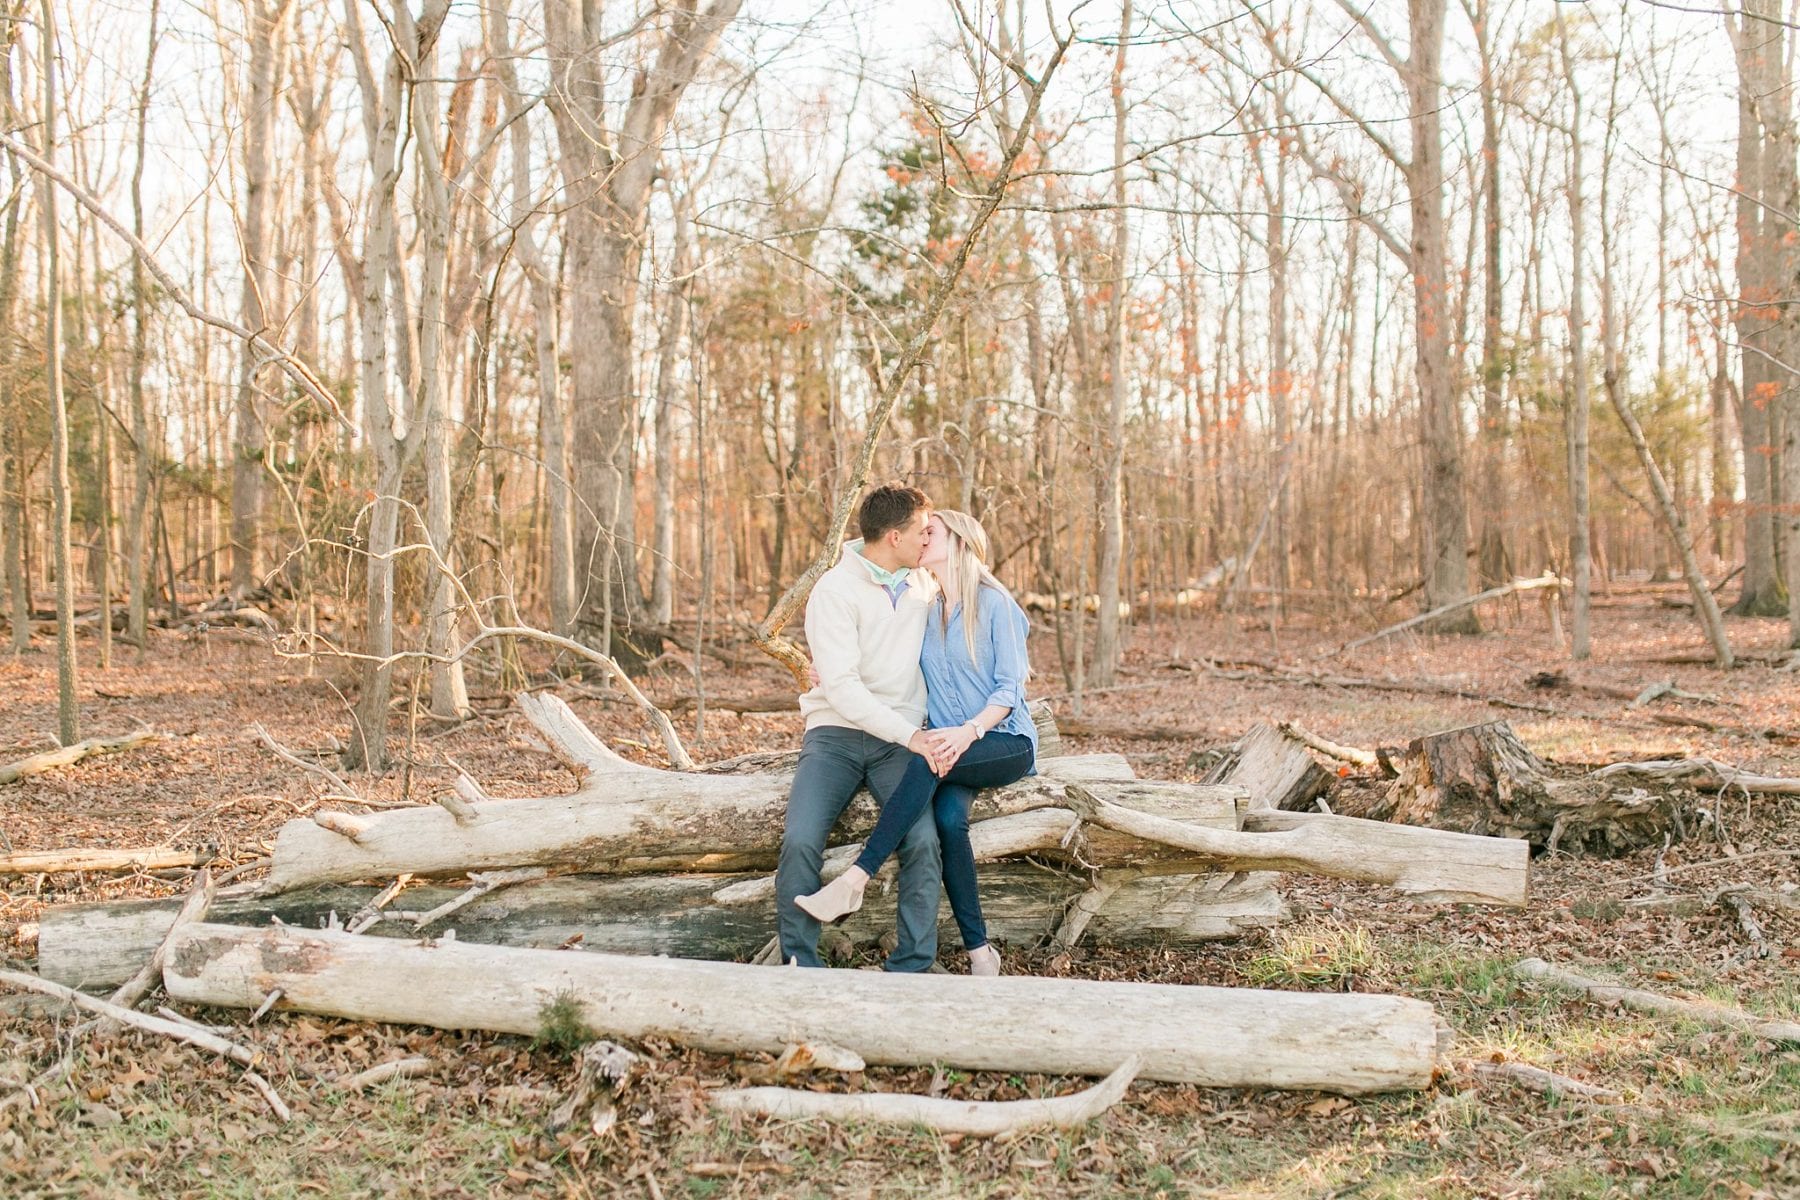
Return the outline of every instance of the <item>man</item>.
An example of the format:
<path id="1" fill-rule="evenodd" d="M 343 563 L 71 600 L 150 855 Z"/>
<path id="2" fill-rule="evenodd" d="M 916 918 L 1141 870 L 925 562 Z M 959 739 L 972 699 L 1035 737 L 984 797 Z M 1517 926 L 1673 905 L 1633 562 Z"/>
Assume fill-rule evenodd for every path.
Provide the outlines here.
<path id="1" fill-rule="evenodd" d="M 818 968 L 819 923 L 796 906 L 794 898 L 818 890 L 828 834 L 859 787 L 865 785 L 884 802 L 900 779 L 914 752 L 929 757 L 936 751 L 923 735 L 927 693 L 918 660 L 935 585 L 917 568 L 926 544 L 929 502 L 919 489 L 888 483 L 865 496 L 856 515 L 861 538 L 845 544 L 839 562 L 818 580 L 807 603 L 805 627 L 819 683 L 799 699 L 807 725 L 799 765 L 788 803 L 776 890 L 779 940 L 783 961 Z M 908 833 L 899 846 L 898 942 L 885 967 L 891 972 L 925 972 L 935 963 L 941 863 L 935 824 L 928 812 Z"/>

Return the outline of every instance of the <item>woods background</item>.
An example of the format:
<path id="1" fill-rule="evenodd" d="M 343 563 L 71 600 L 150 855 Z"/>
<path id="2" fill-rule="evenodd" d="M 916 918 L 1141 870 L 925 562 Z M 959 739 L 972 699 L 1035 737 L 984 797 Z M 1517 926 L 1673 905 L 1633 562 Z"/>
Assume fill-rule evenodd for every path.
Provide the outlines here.
<path id="1" fill-rule="evenodd" d="M 0 524 L 12 645 L 41 641 L 54 586 L 71 679 L 77 614 L 132 642 L 226 594 L 274 614 L 286 653 L 356 655 L 363 684 L 353 757 L 380 763 L 395 664 L 428 652 L 430 709 L 448 717 L 467 709 L 466 670 L 517 676 L 513 639 L 473 634 L 527 624 L 594 644 L 633 669 L 664 650 L 747 657 L 753 630 L 819 552 L 866 435 L 879 431 L 871 477 L 901 476 L 987 523 L 1000 575 L 1046 615 L 1037 668 L 1074 691 L 1111 682 L 1123 639 L 1202 603 L 1317 611 L 1373 628 L 1526 576 L 1568 576 L 1549 613 L 1586 657 L 1593 582 L 1633 572 L 1690 577 L 1698 606 L 1729 573 L 1740 612 L 1776 616 L 1800 585 L 1800 436 L 1793 29 L 1775 0 L 1751 0 L 1723 16 L 1646 4 L 1317 2 L 1219 6 L 794 4 L 769 0 L 623 4 L 266 0 L 193 6 L 6 1 L 0 237 Z M 1478 610 L 1462 607 L 1434 624 L 1473 632 Z"/>

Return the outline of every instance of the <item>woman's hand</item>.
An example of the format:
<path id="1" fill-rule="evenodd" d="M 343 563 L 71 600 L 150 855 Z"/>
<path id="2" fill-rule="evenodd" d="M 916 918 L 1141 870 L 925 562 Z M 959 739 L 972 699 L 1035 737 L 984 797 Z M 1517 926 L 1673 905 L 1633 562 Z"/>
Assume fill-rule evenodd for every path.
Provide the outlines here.
<path id="1" fill-rule="evenodd" d="M 944 777 L 956 764 L 962 755 L 976 740 L 975 732 L 967 724 L 951 728 L 927 730 L 924 735 L 934 744 L 937 753 L 929 758 L 937 775 Z"/>
<path id="2" fill-rule="evenodd" d="M 925 730 L 921 729 L 913 734 L 907 744 L 907 748 L 925 760 L 934 773 L 941 778 L 954 764 L 954 759 L 947 759 L 944 749 L 936 737 L 936 731 Z"/>

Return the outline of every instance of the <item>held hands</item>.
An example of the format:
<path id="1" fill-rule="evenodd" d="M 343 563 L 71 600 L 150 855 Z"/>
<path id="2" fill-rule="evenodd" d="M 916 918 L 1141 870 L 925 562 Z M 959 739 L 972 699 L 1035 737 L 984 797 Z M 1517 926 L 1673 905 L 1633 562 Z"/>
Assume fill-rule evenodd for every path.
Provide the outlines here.
<path id="1" fill-rule="evenodd" d="M 936 750 L 935 756 L 927 756 L 935 772 L 940 778 L 948 774 L 976 739 L 975 733 L 967 724 L 950 728 L 924 731 L 924 736 Z"/>

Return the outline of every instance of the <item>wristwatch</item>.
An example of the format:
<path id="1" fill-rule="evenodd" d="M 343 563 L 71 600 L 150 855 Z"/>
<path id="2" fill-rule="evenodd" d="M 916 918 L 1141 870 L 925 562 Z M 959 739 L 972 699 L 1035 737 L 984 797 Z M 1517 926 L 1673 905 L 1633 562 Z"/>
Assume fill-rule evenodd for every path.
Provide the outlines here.
<path id="1" fill-rule="evenodd" d="M 972 731 L 974 738 L 978 740 L 985 736 L 985 733 L 975 720 L 972 718 L 963 724 Z"/>

